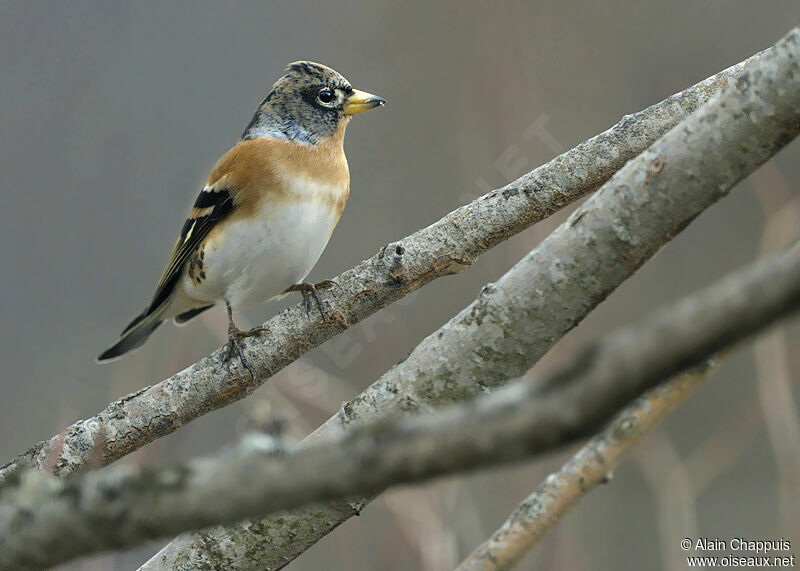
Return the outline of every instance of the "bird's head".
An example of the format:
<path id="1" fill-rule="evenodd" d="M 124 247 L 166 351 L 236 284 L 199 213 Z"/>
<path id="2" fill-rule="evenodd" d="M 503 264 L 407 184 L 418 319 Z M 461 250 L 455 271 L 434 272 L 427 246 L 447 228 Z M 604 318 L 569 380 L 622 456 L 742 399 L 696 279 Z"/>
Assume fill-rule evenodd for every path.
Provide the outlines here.
<path id="1" fill-rule="evenodd" d="M 341 127 L 348 122 L 351 116 L 384 105 L 385 99 L 353 88 L 348 80 L 334 70 L 321 64 L 305 61 L 298 61 L 289 65 L 284 76 L 279 79 L 259 106 L 251 122 L 243 134 L 242 139 L 268 138 L 308 144 L 315 144 L 322 139 L 332 136 Z"/>

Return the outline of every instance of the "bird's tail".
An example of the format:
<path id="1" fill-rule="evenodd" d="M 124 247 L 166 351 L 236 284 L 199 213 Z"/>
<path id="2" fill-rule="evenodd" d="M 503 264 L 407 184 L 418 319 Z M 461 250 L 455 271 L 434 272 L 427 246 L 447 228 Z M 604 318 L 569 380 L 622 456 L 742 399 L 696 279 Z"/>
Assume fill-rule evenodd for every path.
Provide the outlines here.
<path id="1" fill-rule="evenodd" d="M 111 361 L 142 346 L 155 329 L 164 321 L 164 313 L 168 304 L 163 303 L 157 308 L 153 309 L 149 307 L 132 321 L 124 330 L 115 344 L 105 351 L 96 359 L 98 363 Z"/>

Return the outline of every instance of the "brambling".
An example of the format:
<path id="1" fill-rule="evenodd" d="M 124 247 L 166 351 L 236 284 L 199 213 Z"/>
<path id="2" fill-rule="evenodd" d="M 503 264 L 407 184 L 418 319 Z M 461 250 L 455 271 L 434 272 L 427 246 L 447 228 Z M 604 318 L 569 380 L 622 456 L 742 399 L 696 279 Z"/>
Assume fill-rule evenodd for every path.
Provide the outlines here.
<path id="1" fill-rule="evenodd" d="M 126 327 L 117 341 L 97 358 L 98 362 L 110 361 L 140 347 L 160 324 L 169 318 L 181 325 L 216 304 L 225 302 L 229 322 L 226 361 L 236 352 L 242 357 L 239 340 L 263 332 L 262 327 L 242 332 L 233 321 L 233 310 L 282 297 L 292 291 L 302 292 L 308 311 L 312 295 L 322 312 L 314 285 L 303 282 L 324 250 L 349 197 L 349 170 L 342 143 L 351 116 L 384 105 L 385 99 L 356 89 L 341 75 L 327 66 L 301 60 L 289 65 L 284 76 L 277 81 L 257 109 L 238 142 L 218 160 L 188 215 L 149 306 Z M 327 280 L 316 287 L 330 285 Z"/>

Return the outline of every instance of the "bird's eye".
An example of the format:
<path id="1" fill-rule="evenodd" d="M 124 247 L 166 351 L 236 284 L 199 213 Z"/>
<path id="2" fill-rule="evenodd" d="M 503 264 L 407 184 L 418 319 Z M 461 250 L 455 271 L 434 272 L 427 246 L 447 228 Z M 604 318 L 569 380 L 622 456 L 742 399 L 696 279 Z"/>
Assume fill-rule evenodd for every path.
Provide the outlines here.
<path id="1" fill-rule="evenodd" d="M 333 91 L 329 89 L 322 89 L 318 94 L 318 98 L 321 103 L 326 104 L 331 103 L 335 97 Z"/>

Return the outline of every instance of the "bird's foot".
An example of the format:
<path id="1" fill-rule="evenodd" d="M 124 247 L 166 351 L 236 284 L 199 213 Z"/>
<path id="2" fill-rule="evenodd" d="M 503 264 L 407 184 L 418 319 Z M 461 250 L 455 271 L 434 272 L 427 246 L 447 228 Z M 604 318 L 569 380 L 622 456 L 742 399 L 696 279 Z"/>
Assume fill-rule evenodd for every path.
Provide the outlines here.
<path id="1" fill-rule="evenodd" d="M 238 355 L 241 365 L 246 369 L 253 380 L 255 381 L 256 377 L 253 369 L 246 358 L 242 346 L 242 340 L 251 337 L 258 336 L 268 331 L 267 326 L 261 326 L 245 331 L 239 329 L 231 322 L 228 328 L 228 338 L 223 355 L 223 361 L 230 372 L 230 364 L 233 357 Z"/>
<path id="2" fill-rule="evenodd" d="M 232 336 L 239 340 L 247 338 L 260 336 L 265 333 L 269 332 L 269 327 L 262 325 L 263 326 L 258 326 L 246 331 L 238 329 L 234 327 L 232 331 L 229 326 L 229 338 Z"/>
<path id="3" fill-rule="evenodd" d="M 296 284 L 288 288 L 284 293 L 293 292 L 299 292 L 303 296 L 304 306 L 309 317 L 313 306 L 312 302 L 316 304 L 318 310 L 323 321 L 328 321 L 321 301 L 318 295 L 318 290 L 324 289 L 333 286 L 340 287 L 334 280 L 325 280 L 316 284 L 306 283 Z"/>

